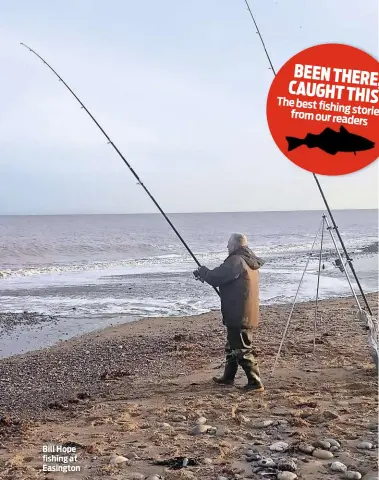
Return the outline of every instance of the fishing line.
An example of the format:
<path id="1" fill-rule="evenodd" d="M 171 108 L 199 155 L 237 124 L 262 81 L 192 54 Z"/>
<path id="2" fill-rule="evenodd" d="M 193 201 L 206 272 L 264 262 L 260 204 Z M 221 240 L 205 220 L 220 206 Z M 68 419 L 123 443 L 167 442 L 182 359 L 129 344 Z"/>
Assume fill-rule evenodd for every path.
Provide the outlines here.
<path id="1" fill-rule="evenodd" d="M 356 273 L 353 265 L 352 260 L 347 251 L 344 243 L 339 231 L 322 188 L 318 179 L 315 173 L 312 173 L 327 210 L 335 231 L 341 244 L 343 250 L 345 254 L 346 260 L 349 265 L 354 277 L 358 287 L 366 305 L 368 311 L 372 316 L 372 312 L 369 305 L 366 297 Z M 256 21 L 249 4 L 248 0 L 244 0 L 250 15 L 254 23 L 256 29 L 256 33 L 259 35 L 261 42 L 269 63 L 274 76 L 276 76 L 276 72 L 274 67 L 262 36 Z"/>
<path id="2" fill-rule="evenodd" d="M 75 98 L 97 126 L 106 138 L 108 142 L 114 149 L 137 180 L 138 183 L 144 190 L 153 202 L 165 219 L 177 236 L 193 259 L 200 268 L 200 263 L 171 221 L 147 188 L 143 183 L 135 171 L 116 146 L 105 131 L 87 108 L 73 91 L 56 71 L 35 51 L 23 43 L 20 44 L 37 56 L 59 79 Z M 220 296 L 218 289 L 213 287 L 216 293 Z"/>

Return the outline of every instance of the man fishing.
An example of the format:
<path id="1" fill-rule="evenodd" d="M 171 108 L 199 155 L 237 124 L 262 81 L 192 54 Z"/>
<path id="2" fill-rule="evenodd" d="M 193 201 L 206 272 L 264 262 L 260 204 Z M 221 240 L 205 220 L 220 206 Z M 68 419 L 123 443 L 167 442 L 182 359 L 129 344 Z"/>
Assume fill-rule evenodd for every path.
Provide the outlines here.
<path id="1" fill-rule="evenodd" d="M 248 380 L 245 390 L 263 392 L 264 388 L 260 376 L 258 365 L 253 353 L 253 327 L 257 327 L 259 320 L 259 269 L 265 262 L 259 258 L 248 248 L 246 235 L 235 233 L 230 236 L 227 246 L 229 255 L 221 266 L 211 270 L 203 266 L 193 272 L 196 278 L 215 287 L 219 287 L 223 322 L 227 329 L 226 360 L 225 371 L 221 378 L 214 377 L 213 381 L 218 384 L 225 385 L 233 385 L 239 364 L 243 369 Z"/>

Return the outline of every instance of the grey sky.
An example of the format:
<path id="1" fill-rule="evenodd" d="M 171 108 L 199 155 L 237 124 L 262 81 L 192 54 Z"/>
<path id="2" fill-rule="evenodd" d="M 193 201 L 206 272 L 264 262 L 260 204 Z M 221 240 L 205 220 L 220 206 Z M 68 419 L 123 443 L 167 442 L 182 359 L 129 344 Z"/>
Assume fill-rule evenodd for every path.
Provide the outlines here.
<path id="1" fill-rule="evenodd" d="M 142 2 L 128 0 L 0 1 L 0 56 L 2 71 L 0 83 L 0 214 L 113 213 L 156 212 L 155 207 L 93 123 L 67 91 L 38 59 L 18 44 L 22 41 L 35 49 L 51 63 L 89 108 L 131 163 L 163 208 L 170 212 L 311 209 L 322 209 L 323 205 L 312 176 L 286 160 L 271 139 L 266 120 L 266 96 L 273 77 L 243 0 L 149 0 Z M 352 44 L 378 57 L 378 0 L 264 0 L 251 0 L 250 4 L 255 14 L 274 64 L 278 70 L 294 53 L 318 43 L 337 42 Z M 320 179 L 333 208 L 377 208 L 378 166 L 377 162 L 360 172 L 345 176 Z"/>

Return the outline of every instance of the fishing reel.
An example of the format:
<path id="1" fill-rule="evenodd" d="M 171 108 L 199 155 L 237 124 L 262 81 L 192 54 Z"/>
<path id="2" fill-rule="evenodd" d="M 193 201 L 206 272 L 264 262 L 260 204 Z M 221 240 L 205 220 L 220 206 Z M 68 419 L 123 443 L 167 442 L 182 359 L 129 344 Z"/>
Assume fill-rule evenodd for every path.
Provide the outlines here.
<path id="1" fill-rule="evenodd" d="M 334 267 L 339 269 L 341 273 L 343 273 L 345 272 L 345 268 L 348 262 L 344 265 L 340 259 L 338 258 L 334 260 L 330 260 L 331 263 Z M 326 268 L 325 263 L 322 263 L 320 270 L 325 270 Z"/>
<path id="2" fill-rule="evenodd" d="M 346 263 L 344 266 L 342 262 L 338 257 L 334 262 L 332 262 L 333 265 L 340 270 L 341 273 L 344 273 L 347 262 Z"/>
<path id="3" fill-rule="evenodd" d="M 198 270 L 194 270 L 196 271 L 193 271 L 193 274 L 195 278 L 195 280 L 202 281 L 200 282 L 204 283 L 204 281 L 200 276 Z"/>

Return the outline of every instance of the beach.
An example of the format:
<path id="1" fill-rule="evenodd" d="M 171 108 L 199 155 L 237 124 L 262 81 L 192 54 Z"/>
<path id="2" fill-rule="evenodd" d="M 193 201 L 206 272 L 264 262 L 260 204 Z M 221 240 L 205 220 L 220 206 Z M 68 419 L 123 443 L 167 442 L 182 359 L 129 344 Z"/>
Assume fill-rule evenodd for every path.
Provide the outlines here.
<path id="1" fill-rule="evenodd" d="M 0 479 L 10 479 L 142 479 L 159 474 L 165 479 L 229 479 L 260 478 L 276 478 L 277 470 L 269 477 L 270 469 L 259 467 L 258 461 L 246 457 L 247 450 L 278 463 L 280 458 L 295 459 L 296 475 L 303 479 L 339 479 L 331 469 L 331 462 L 339 461 L 351 470 L 360 472 L 365 480 L 376 478 L 377 438 L 377 376 L 369 351 L 365 326 L 357 322 L 355 301 L 351 297 L 320 301 L 314 353 L 313 346 L 315 302 L 305 302 L 296 306 L 276 369 L 272 370 L 291 305 L 270 305 L 261 307 L 261 322 L 256 332 L 255 348 L 265 386 L 263 394 L 246 393 L 235 387 L 221 387 L 212 383 L 211 377 L 223 371 L 225 332 L 218 311 L 187 317 L 148 318 L 95 331 L 45 349 L 0 359 Z M 75 463 L 81 470 L 62 473 L 43 471 L 43 446 L 48 444 L 72 446 L 78 451 Z M 323 445 L 333 457 L 322 460 L 299 450 L 301 444 L 312 444 L 327 439 L 337 440 L 341 446 L 331 451 L 332 445 Z M 191 460 L 186 468 L 172 470 L 153 461 L 184 456 Z M 192 435 L 198 417 L 204 417 L 209 428 L 197 435 Z M 283 452 L 273 452 L 269 447 L 280 440 L 288 445 Z M 377 293 L 367 295 L 370 305 L 377 316 Z M 114 455 L 124 456 L 127 460 L 115 465 Z M 243 385 L 245 380 L 240 371 L 236 384 Z M 357 448 L 363 442 L 372 449 Z"/>

